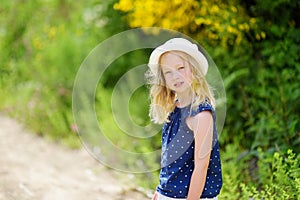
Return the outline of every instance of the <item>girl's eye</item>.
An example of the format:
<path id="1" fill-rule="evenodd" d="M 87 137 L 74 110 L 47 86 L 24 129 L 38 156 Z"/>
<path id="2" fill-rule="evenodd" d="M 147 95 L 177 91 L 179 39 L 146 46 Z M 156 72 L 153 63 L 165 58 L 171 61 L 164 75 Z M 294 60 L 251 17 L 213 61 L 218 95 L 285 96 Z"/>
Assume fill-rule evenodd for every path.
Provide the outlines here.
<path id="1" fill-rule="evenodd" d="M 185 68 L 186 67 L 182 66 L 177 69 L 181 70 Z"/>
<path id="2" fill-rule="evenodd" d="M 165 71 L 164 74 L 170 74 L 172 72 L 168 71 Z"/>

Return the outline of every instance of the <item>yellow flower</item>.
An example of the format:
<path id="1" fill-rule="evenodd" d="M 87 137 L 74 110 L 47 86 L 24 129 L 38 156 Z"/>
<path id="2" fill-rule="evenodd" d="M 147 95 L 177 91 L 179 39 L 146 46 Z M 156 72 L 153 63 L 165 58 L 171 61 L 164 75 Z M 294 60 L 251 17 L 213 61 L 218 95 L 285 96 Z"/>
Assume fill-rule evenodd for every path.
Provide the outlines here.
<path id="1" fill-rule="evenodd" d="M 246 31 L 247 33 L 250 29 L 249 25 L 246 23 L 242 23 L 244 24 L 239 24 L 238 27 L 241 31 Z"/>
<path id="2" fill-rule="evenodd" d="M 245 28 L 244 29 L 244 24 L 239 24 L 238 27 L 242 32 Z"/>
<path id="3" fill-rule="evenodd" d="M 214 25 L 214 27 L 216 31 L 221 33 L 221 32 L 225 31 L 224 30 L 220 23 L 219 22 L 215 22 Z"/>
<path id="4" fill-rule="evenodd" d="M 44 46 L 39 37 L 35 37 L 33 40 L 33 47 L 38 50 L 42 50 L 44 47 Z"/>
<path id="5" fill-rule="evenodd" d="M 206 19 L 205 22 L 206 25 L 210 25 L 214 22 L 210 19 Z"/>
<path id="6" fill-rule="evenodd" d="M 236 13 L 237 12 L 237 8 L 235 6 L 231 6 L 231 8 L 232 12 Z"/>
<path id="7" fill-rule="evenodd" d="M 248 32 L 250 30 L 250 26 L 246 23 L 244 23 L 245 30 Z"/>
<path id="8" fill-rule="evenodd" d="M 214 14 L 218 13 L 219 11 L 219 7 L 217 5 L 213 5 L 211 9 L 211 13 Z"/>
<path id="9" fill-rule="evenodd" d="M 257 40 L 260 40 L 261 38 L 260 34 L 256 33 L 255 36 Z"/>
<path id="10" fill-rule="evenodd" d="M 235 32 L 233 27 L 231 26 L 227 26 L 227 31 L 230 33 L 234 33 Z"/>
<path id="11" fill-rule="evenodd" d="M 51 27 L 48 33 L 48 37 L 51 39 L 55 38 L 57 32 L 57 28 L 55 27 Z"/>
<path id="12" fill-rule="evenodd" d="M 235 25 L 237 23 L 235 19 L 231 19 L 231 24 Z"/>
<path id="13" fill-rule="evenodd" d="M 267 38 L 266 37 L 266 34 L 263 30 L 261 33 L 262 40 L 263 39 Z"/>
<path id="14" fill-rule="evenodd" d="M 205 20 L 204 18 L 197 18 L 196 17 L 195 22 L 197 25 L 201 25 L 204 24 Z"/>
<path id="15" fill-rule="evenodd" d="M 256 28 L 257 18 L 249 18 L 245 13 L 243 7 L 237 4 L 216 0 L 217 1 L 203 0 L 199 1 L 195 0 L 172 0 L 168 1 L 156 0 L 120 0 L 114 4 L 114 9 L 119 10 L 123 12 L 127 12 L 126 18 L 131 28 L 140 27 L 153 26 L 167 28 L 177 30 L 187 34 L 191 34 L 196 37 L 206 37 L 213 42 L 217 41 L 225 48 L 229 45 L 240 44 L 243 40 L 245 36 L 244 33 Z M 265 33 L 260 32 L 255 37 L 260 40 L 265 37 Z M 205 29 L 201 28 L 204 24 Z"/>
<path id="16" fill-rule="evenodd" d="M 120 0 L 119 3 L 115 3 L 113 7 L 116 10 L 120 10 L 124 12 L 127 12 L 132 10 L 134 6 L 134 4 L 132 0 Z"/>
<path id="17" fill-rule="evenodd" d="M 218 39 L 218 35 L 215 34 L 210 32 L 208 35 L 209 38 L 215 40 L 217 40 Z"/>
<path id="18" fill-rule="evenodd" d="M 255 24 L 256 23 L 256 19 L 254 18 L 250 18 L 250 22 L 251 24 Z"/>
<path id="19" fill-rule="evenodd" d="M 235 42 L 237 43 L 235 44 L 240 44 L 242 40 L 242 35 L 240 34 L 238 34 Z"/>

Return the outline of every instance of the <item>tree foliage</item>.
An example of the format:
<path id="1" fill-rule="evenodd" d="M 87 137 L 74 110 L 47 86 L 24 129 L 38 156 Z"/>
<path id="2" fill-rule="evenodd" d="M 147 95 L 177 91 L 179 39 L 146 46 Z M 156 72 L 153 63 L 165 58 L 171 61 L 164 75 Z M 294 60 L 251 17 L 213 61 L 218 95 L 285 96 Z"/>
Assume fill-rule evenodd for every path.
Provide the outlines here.
<path id="1" fill-rule="evenodd" d="M 177 30 L 189 35 L 202 42 L 204 40 L 214 45 L 220 45 L 225 48 L 234 45 L 239 45 L 244 41 L 247 36 L 250 36 L 249 32 L 254 30 L 256 40 L 264 39 L 266 36 L 265 32 L 258 30 L 257 24 L 257 20 L 255 17 L 251 17 L 245 14 L 246 11 L 244 7 L 237 3 L 239 1 L 201 0 L 202 1 L 190 0 L 183 1 L 179 0 L 163 1 L 150 0 L 146 1 L 136 0 L 121 0 L 114 5 L 114 9 L 122 11 L 127 13 L 126 19 L 131 27 L 151 27 L 155 26 L 164 28 Z"/>
<path id="2" fill-rule="evenodd" d="M 300 111 L 299 104 L 294 104 L 299 96 L 299 25 L 297 8 L 299 8 L 299 1 L 284 1 L 280 0 L 274 1 L 225 1 L 216 0 L 212 1 L 204 0 L 198 1 L 194 0 L 182 1 L 177 0 L 162 1 L 121 0 L 114 5 L 114 9 L 127 13 L 125 18 L 131 27 L 156 26 L 181 31 L 193 37 L 206 47 L 220 68 L 226 82 L 227 76 L 234 79 L 241 78 L 237 74 L 246 68 L 248 73 L 243 73 L 244 77 L 238 82 L 231 81 L 231 85 L 227 85 L 228 107 L 228 113 L 224 141 L 241 140 L 244 148 L 254 149 L 258 146 L 262 146 L 266 149 L 278 147 L 291 147 L 295 148 L 300 144 L 298 139 L 300 126 L 296 111 Z"/>

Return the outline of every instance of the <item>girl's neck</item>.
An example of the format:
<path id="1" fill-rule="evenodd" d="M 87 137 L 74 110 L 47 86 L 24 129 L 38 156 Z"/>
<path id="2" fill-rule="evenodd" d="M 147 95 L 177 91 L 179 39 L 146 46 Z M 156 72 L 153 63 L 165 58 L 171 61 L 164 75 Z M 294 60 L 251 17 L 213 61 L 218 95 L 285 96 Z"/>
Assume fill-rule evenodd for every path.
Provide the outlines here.
<path id="1" fill-rule="evenodd" d="M 188 91 L 184 93 L 177 94 L 177 107 L 185 107 L 189 105 L 193 102 L 194 95 L 193 95 L 192 91 Z"/>

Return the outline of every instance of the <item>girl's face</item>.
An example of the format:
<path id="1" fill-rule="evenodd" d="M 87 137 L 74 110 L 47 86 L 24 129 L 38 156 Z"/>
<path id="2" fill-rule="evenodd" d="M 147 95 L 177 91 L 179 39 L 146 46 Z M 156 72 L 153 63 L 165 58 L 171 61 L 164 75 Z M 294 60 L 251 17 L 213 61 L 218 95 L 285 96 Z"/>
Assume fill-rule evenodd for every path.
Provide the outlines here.
<path id="1" fill-rule="evenodd" d="M 191 89 L 192 75 L 192 71 L 190 66 L 188 62 L 175 53 L 170 52 L 164 53 L 161 58 L 161 63 L 160 61 L 162 72 L 166 82 L 166 86 L 171 90 L 175 91 L 177 94 L 185 92 Z"/>

